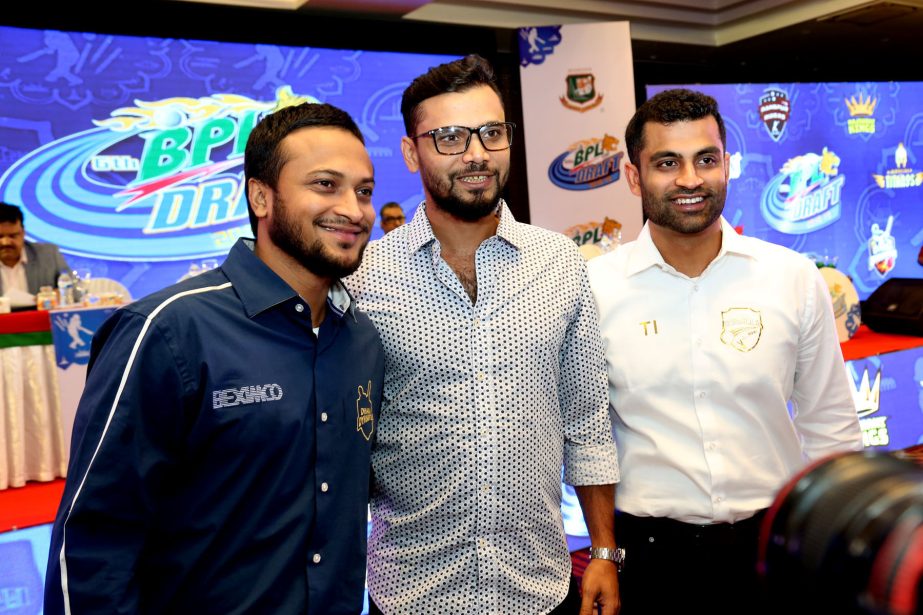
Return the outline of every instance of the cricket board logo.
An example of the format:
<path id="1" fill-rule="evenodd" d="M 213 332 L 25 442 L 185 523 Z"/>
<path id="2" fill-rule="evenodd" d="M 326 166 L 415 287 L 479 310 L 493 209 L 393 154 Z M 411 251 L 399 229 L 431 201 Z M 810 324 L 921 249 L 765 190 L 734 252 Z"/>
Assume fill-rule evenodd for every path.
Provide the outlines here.
<path id="1" fill-rule="evenodd" d="M 592 72 L 584 70 L 570 71 L 565 79 L 566 87 L 566 94 L 559 98 L 563 106 L 569 109 L 583 113 L 597 107 L 603 102 L 603 95 L 596 90 L 595 77 Z"/>
<path id="2" fill-rule="evenodd" d="M 720 337 L 721 342 L 740 352 L 748 352 L 754 349 L 760 340 L 762 329 L 761 313 L 757 310 L 750 308 L 731 308 L 722 312 L 722 331 Z"/>

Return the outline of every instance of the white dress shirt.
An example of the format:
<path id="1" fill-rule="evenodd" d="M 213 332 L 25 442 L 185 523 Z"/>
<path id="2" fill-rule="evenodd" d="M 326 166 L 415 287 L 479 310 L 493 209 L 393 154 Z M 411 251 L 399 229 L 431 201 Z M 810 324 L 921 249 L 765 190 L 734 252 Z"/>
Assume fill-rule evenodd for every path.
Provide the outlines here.
<path id="1" fill-rule="evenodd" d="M 590 283 L 598 304 L 609 370 L 609 391 L 622 480 L 616 492 L 617 508 L 632 515 L 664 517 L 697 524 L 739 521 L 770 505 L 778 488 L 807 462 L 840 450 L 861 450 L 862 441 L 850 383 L 838 343 L 829 292 L 814 263 L 787 248 L 738 235 L 722 217 L 722 245 L 718 255 L 698 278 L 689 278 L 666 263 L 652 241 L 647 224 L 637 239 L 589 262 Z"/>
<path id="2" fill-rule="evenodd" d="M 2 286 L 5 295 L 9 295 L 12 291 L 18 291 L 19 294 L 28 293 L 28 285 L 25 268 L 27 257 L 25 249 L 23 249 L 19 260 L 14 266 L 10 267 L 0 262 L 0 279 L 2 279 Z"/>
<path id="3" fill-rule="evenodd" d="M 617 455 L 611 438 L 604 361 L 596 311 L 583 261 L 574 245 L 566 236 L 517 222 L 503 203 L 497 233 L 483 242 L 476 252 L 477 299 L 474 305 L 454 272 L 440 256 L 440 248 L 421 204 L 411 222 L 370 243 L 359 271 L 346 284 L 379 329 L 386 352 L 384 399 L 372 461 L 374 481 L 371 503 L 373 527 L 369 543 L 369 590 L 376 604 L 387 613 L 539 614 L 553 610 L 566 596 L 571 567 L 560 511 L 562 462 L 565 482 L 575 485 L 611 484 L 618 481 Z"/>

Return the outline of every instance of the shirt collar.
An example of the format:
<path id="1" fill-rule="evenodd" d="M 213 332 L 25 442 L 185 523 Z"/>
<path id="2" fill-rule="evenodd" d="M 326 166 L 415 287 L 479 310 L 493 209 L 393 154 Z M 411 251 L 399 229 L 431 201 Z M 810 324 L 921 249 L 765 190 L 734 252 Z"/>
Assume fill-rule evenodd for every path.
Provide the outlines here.
<path id="1" fill-rule="evenodd" d="M 651 238 L 649 222 L 645 222 L 629 258 L 627 273 L 630 276 L 654 266 L 673 269 L 665 261 Z M 753 258 L 757 257 L 756 253 L 752 250 L 746 240 L 721 216 L 720 220 L 721 224 L 722 242 L 719 252 L 713 261 L 717 261 L 729 253 L 737 254 Z"/>
<path id="2" fill-rule="evenodd" d="M 298 296 L 296 292 L 264 262 L 256 256 L 253 250 L 255 243 L 252 239 L 240 238 L 232 248 L 221 268 L 234 287 L 249 318 Z M 328 292 L 327 303 L 334 315 L 341 318 L 348 312 L 354 316 L 355 303 L 340 281 L 336 279 Z"/>
<path id="3" fill-rule="evenodd" d="M 418 207 L 411 221 L 407 226 L 408 247 L 412 254 L 436 239 L 426 213 L 426 204 L 424 200 Z M 522 231 L 504 200 L 500 198 L 498 206 L 499 223 L 496 232 L 496 236 L 504 240 L 516 249 L 520 249 L 522 242 Z"/>

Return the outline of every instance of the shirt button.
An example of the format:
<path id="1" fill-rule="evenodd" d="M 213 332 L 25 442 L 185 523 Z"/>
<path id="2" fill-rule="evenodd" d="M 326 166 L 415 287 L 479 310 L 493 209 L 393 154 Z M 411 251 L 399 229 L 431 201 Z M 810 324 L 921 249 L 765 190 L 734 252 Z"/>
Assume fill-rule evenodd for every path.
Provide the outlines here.
<path id="1" fill-rule="evenodd" d="M 486 493 L 490 492 L 491 488 L 492 487 L 488 484 L 484 484 L 483 486 L 482 484 L 482 490 L 485 494 Z"/>
<path id="2" fill-rule="evenodd" d="M 321 422 L 327 422 L 328 418 L 328 414 L 326 412 L 322 412 L 320 416 Z"/>
<path id="3" fill-rule="evenodd" d="M 295 310 L 300 313 L 302 313 L 304 310 L 304 305 L 299 303 L 295 305 Z"/>
<path id="4" fill-rule="evenodd" d="M 698 393 L 697 396 L 701 399 L 706 397 L 706 393 L 704 391 Z"/>
<path id="5" fill-rule="evenodd" d="M 319 553 L 315 553 L 312 558 L 313 563 L 317 564 L 321 562 L 321 556 Z"/>
<path id="6" fill-rule="evenodd" d="M 712 451 L 716 450 L 717 446 L 714 442 L 708 444 L 708 449 Z"/>
<path id="7" fill-rule="evenodd" d="M 719 496 L 717 497 L 715 497 L 714 500 L 715 503 L 721 503 L 723 500 L 723 498 Z"/>
<path id="8" fill-rule="evenodd" d="M 699 286 L 698 285 L 694 285 L 693 288 L 693 292 L 698 292 L 699 288 Z"/>
<path id="9" fill-rule="evenodd" d="M 321 491 L 325 493 L 329 490 L 329 488 L 328 483 L 324 482 L 323 482 L 320 487 Z"/>
<path id="10" fill-rule="evenodd" d="M 485 375 L 484 372 L 478 372 L 477 376 L 477 380 L 479 381 L 483 381 L 485 379 Z"/>
<path id="11" fill-rule="evenodd" d="M 697 344 L 695 345 L 701 346 L 702 344 L 702 338 L 696 338 L 695 342 Z"/>
<path id="12" fill-rule="evenodd" d="M 474 327 L 478 327 L 480 324 L 480 320 L 476 318 L 475 320 L 474 318 L 473 325 Z"/>

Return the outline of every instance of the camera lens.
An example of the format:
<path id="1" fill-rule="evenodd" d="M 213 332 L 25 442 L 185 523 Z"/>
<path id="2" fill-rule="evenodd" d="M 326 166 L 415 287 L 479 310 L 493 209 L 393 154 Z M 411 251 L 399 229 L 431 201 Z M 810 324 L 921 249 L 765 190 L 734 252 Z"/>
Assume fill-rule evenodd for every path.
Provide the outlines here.
<path id="1" fill-rule="evenodd" d="M 918 599 L 923 571 L 923 469 L 919 463 L 897 455 L 864 452 L 835 455 L 808 467 L 783 487 L 769 511 L 762 529 L 760 549 L 760 566 L 769 599 L 779 608 L 841 613 L 911 614 L 920 612 L 923 601 Z"/>

